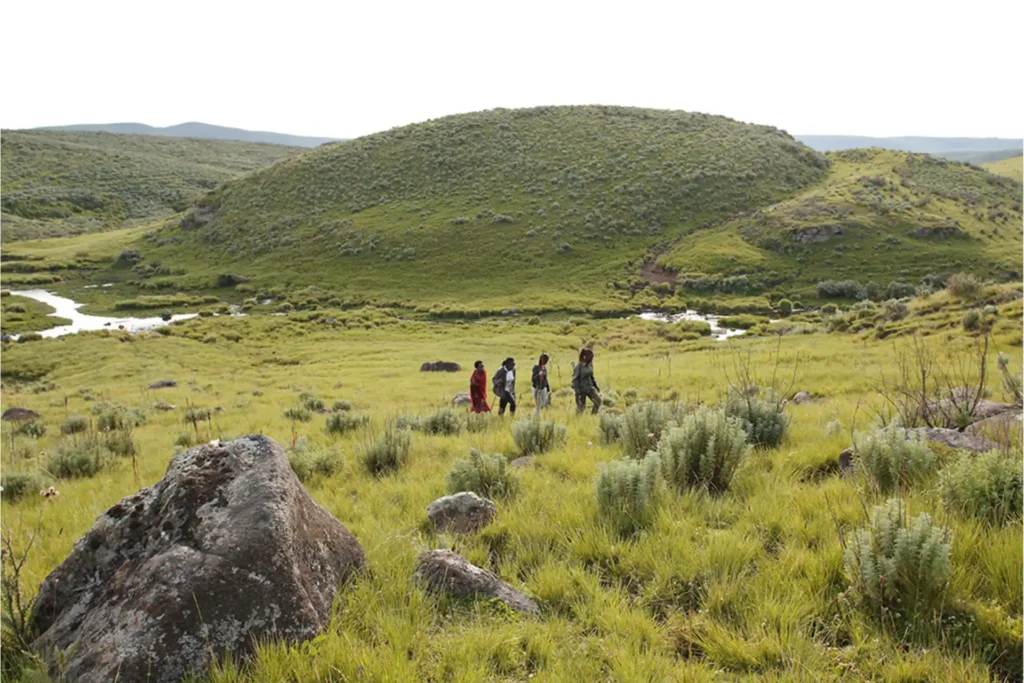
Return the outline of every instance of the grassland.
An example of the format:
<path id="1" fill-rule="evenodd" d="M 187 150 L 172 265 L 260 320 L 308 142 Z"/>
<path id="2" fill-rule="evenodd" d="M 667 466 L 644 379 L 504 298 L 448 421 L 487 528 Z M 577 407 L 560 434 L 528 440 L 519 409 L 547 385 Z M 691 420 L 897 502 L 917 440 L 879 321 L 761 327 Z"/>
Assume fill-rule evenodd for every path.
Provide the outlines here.
<path id="1" fill-rule="evenodd" d="M 55 310 L 46 304 L 22 297 L 3 296 L 0 300 L 0 334 L 20 334 L 26 332 L 39 331 L 66 324 L 71 322 L 63 318 L 49 316 Z"/>
<path id="2" fill-rule="evenodd" d="M 865 521 L 865 509 L 884 500 L 862 473 L 841 479 L 828 466 L 850 442 L 851 432 L 869 430 L 880 374 L 895 369 L 892 339 L 878 340 L 877 327 L 826 335 L 817 328 L 780 338 L 738 338 L 727 345 L 673 335 L 673 326 L 637 320 L 564 320 L 432 323 L 402 320 L 387 310 L 322 310 L 277 317 L 208 318 L 172 325 L 169 335 L 98 333 L 4 347 L 2 408 L 19 405 L 41 411 L 48 432 L 40 439 L 12 435 L 4 423 L 3 473 L 38 470 L 61 441 L 58 426 L 72 415 L 89 415 L 103 401 L 139 410 L 147 419 L 131 433 L 138 452 L 136 472 L 128 459 L 115 458 L 93 478 L 58 480 L 59 498 L 2 501 L 3 525 L 21 547 L 45 505 L 42 533 L 22 579 L 31 593 L 105 508 L 161 476 L 178 442 L 261 432 L 298 449 L 338 453 L 340 470 L 305 482 L 312 495 L 350 528 L 365 548 L 371 568 L 339 597 L 335 620 L 324 636 L 302 647 L 265 643 L 252 664 L 229 664 L 210 674 L 210 681 L 363 680 L 508 681 L 665 680 L 966 681 L 1021 680 L 1022 534 L 1020 520 L 995 528 L 943 508 L 932 478 L 898 493 L 913 513 L 927 512 L 951 531 L 952 572 L 940 626 L 919 628 L 904 638 L 847 599 L 841 542 Z M 779 449 L 758 450 L 744 463 L 726 494 L 671 494 L 643 533 L 625 537 L 598 518 L 593 483 L 601 464 L 620 457 L 619 447 L 601 444 L 597 418 L 573 415 L 566 388 L 576 352 L 584 341 L 595 344 L 601 389 L 619 395 L 618 410 L 635 398 L 717 403 L 737 357 L 749 357 L 760 380 L 766 382 L 779 354 L 787 371 L 798 362 L 796 380 L 784 391 L 809 390 L 818 400 L 790 407 L 793 422 Z M 522 471 L 520 495 L 500 502 L 498 520 L 475 536 L 438 536 L 425 525 L 425 506 L 443 493 L 446 473 L 470 448 L 515 457 L 508 421 L 493 418 L 485 430 L 448 437 L 416 435 L 409 462 L 395 474 L 371 477 L 358 461 L 358 448 L 396 414 L 435 411 L 464 389 L 469 374 L 418 373 L 423 360 L 496 361 L 513 354 L 523 364 L 543 350 L 551 354 L 555 402 L 547 415 L 569 427 L 569 441 Z M 520 619 L 484 603 L 454 603 L 428 595 L 410 579 L 418 551 L 449 546 L 526 591 L 541 603 L 541 619 Z M 925 343 L 939 350 L 963 348 L 975 340 L 955 323 L 966 306 L 941 293 L 910 301 L 910 316 Z M 327 437 L 322 415 L 304 423 L 284 417 L 302 393 L 352 402 L 354 413 L 372 417 L 369 428 L 338 438 Z M 1020 372 L 1020 292 L 993 287 L 974 305 L 999 300 L 993 345 L 1012 356 L 1012 372 Z M 186 408 L 210 408 L 210 422 L 185 423 Z M 148 383 L 176 378 L 176 388 L 149 390 Z M 1006 399 L 997 382 L 990 382 L 993 400 Z"/>
<path id="3" fill-rule="evenodd" d="M 1024 158 L 1019 154 L 1013 157 L 997 161 L 984 164 L 983 167 L 990 172 L 996 174 L 1004 176 L 1015 180 L 1019 183 L 1024 182 L 1024 166 L 1021 165 L 1024 163 Z"/>
<path id="4" fill-rule="evenodd" d="M 298 154 L 302 148 L 240 142 L 166 138 L 102 133 L 4 130 L 2 134 L 2 216 L 4 241 L 68 235 L 118 228 L 184 210 L 196 198 L 226 180 Z"/>

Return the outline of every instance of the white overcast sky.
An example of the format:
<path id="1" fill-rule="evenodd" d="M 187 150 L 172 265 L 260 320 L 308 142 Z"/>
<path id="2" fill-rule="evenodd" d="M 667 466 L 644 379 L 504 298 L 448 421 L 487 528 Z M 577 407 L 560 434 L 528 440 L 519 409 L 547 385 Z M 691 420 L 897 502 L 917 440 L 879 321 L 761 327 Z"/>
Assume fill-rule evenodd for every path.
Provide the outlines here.
<path id="1" fill-rule="evenodd" d="M 1022 0 L 802 2 L 792 1 L 541 2 L 345 1 L 226 2 L 220 1 L 8 0 L 2 10 L 0 125 L 6 128 L 133 121 L 161 126 L 190 121 L 296 134 L 351 137 L 450 114 L 499 107 L 599 103 L 700 111 L 783 128 L 791 133 L 1019 137 L 1024 134 L 1019 42 L 1024 8 Z"/>

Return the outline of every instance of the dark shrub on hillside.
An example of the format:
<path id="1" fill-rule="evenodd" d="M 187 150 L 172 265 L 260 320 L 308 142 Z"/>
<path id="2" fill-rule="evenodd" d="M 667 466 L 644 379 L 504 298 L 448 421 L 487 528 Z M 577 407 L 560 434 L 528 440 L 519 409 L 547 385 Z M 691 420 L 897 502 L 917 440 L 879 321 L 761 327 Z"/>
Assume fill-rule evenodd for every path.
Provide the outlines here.
<path id="1" fill-rule="evenodd" d="M 947 282 L 947 287 L 951 295 L 959 299 L 969 301 L 973 301 L 980 297 L 983 287 L 981 280 L 972 274 L 961 272 L 951 276 Z"/>
<path id="2" fill-rule="evenodd" d="M 895 299 L 910 298 L 915 296 L 917 292 L 917 287 L 911 283 L 893 281 L 887 286 L 886 295 L 889 299 Z"/>
<path id="3" fill-rule="evenodd" d="M 70 435 L 84 432 L 90 427 L 90 422 L 88 418 L 84 416 L 76 416 L 78 415 L 69 417 L 60 427 L 61 434 Z"/>
<path id="4" fill-rule="evenodd" d="M 821 313 L 825 315 L 833 315 L 838 312 L 838 308 L 836 304 L 832 303 L 824 304 L 821 309 Z"/>
<path id="5" fill-rule="evenodd" d="M 27 436 L 38 439 L 45 435 L 47 429 L 45 424 L 37 420 L 31 420 L 21 424 L 21 425 L 16 428 L 14 434 L 22 436 Z"/>
<path id="6" fill-rule="evenodd" d="M 39 473 L 17 472 L 6 472 L 0 479 L 0 487 L 2 487 L 2 498 L 9 502 L 14 502 L 33 494 L 44 488 L 45 479 Z"/>
<path id="7" fill-rule="evenodd" d="M 81 478 L 93 476 L 102 468 L 108 455 L 108 451 L 99 440 L 86 438 L 78 440 L 64 440 L 59 443 L 55 453 L 48 462 L 46 468 L 48 473 L 58 478 Z"/>
<path id="8" fill-rule="evenodd" d="M 334 412 L 328 416 L 325 428 L 328 434 L 339 436 L 365 426 L 369 423 L 369 416 L 364 415 L 360 416 L 356 416 L 349 412 L 340 410 Z"/>
<path id="9" fill-rule="evenodd" d="M 968 331 L 977 331 L 981 328 L 982 318 L 982 314 L 977 310 L 970 310 L 963 316 L 962 321 L 963 328 Z"/>
<path id="10" fill-rule="evenodd" d="M 787 317 L 791 315 L 794 307 L 792 302 L 788 299 L 783 299 L 778 302 L 776 307 L 778 311 L 783 317 Z"/>
<path id="11" fill-rule="evenodd" d="M 217 276 L 216 284 L 218 288 L 234 287 L 235 286 L 247 282 L 248 278 L 240 275 L 229 273 L 222 273 Z"/>
<path id="12" fill-rule="evenodd" d="M 124 248 L 115 261 L 119 264 L 128 264 L 133 265 L 142 260 L 142 255 L 138 249 L 130 248 Z"/>
<path id="13" fill-rule="evenodd" d="M 862 299 L 866 297 L 865 289 L 856 281 L 852 280 L 837 281 L 827 280 L 817 283 L 817 293 L 820 298 Z"/>
<path id="14" fill-rule="evenodd" d="M 907 317 L 909 312 L 906 303 L 894 299 L 890 299 L 883 304 L 883 314 L 887 321 L 897 321 Z"/>

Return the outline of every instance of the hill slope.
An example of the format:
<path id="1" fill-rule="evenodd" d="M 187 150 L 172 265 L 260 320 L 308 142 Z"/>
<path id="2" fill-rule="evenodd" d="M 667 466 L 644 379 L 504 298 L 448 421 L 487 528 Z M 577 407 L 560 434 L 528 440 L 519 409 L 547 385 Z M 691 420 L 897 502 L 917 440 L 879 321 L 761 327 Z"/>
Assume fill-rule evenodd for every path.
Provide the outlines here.
<path id="1" fill-rule="evenodd" d="M 989 172 L 1011 178 L 1020 183 L 1024 180 L 1024 170 L 1022 170 L 1022 162 L 1024 162 L 1024 157 L 1019 154 L 1013 157 L 984 164 L 984 166 Z"/>
<path id="2" fill-rule="evenodd" d="M 895 279 L 916 283 L 927 274 L 943 275 L 963 269 L 990 277 L 1019 279 L 1021 268 L 1021 184 L 970 166 L 922 155 L 874 149 L 830 153 L 833 164 L 828 178 L 792 198 L 685 238 L 659 259 L 662 266 L 696 278 L 698 274 L 725 276 L 744 274 L 767 288 L 781 282 L 799 296 L 813 296 L 817 281 L 853 279 L 885 286 Z"/>
<path id="3" fill-rule="evenodd" d="M 34 130 L 86 132 L 104 132 L 109 133 L 220 140 L 228 140 L 302 147 L 315 147 L 325 143 L 338 141 L 337 138 L 303 136 L 261 131 L 255 131 L 214 125 L 198 122 L 189 122 L 165 127 L 155 127 L 139 123 L 83 124 L 61 126 L 43 127 Z"/>
<path id="4" fill-rule="evenodd" d="M 302 148 L 228 141 L 206 141 L 102 133 L 10 130 L 2 132 L 2 180 L 3 238 L 8 240 L 67 235 L 119 227 L 137 220 L 166 216 L 186 208 L 194 197 L 241 173 L 257 169 L 302 152 Z"/>
<path id="5" fill-rule="evenodd" d="M 526 302 L 541 296 L 583 304 L 603 295 L 611 280 L 628 275 L 653 246 L 705 222 L 777 201 L 824 175 L 828 160 L 775 129 L 700 114 L 610 107 L 553 107 L 522 110 L 498 110 L 447 117 L 325 147 L 227 184 L 205 197 L 182 227 L 169 226 L 151 237 L 166 246 L 142 245 L 147 258 L 179 264 L 191 260 L 190 274 L 232 267 L 262 283 L 314 285 L 353 299 L 375 294 L 392 301 L 481 301 Z"/>

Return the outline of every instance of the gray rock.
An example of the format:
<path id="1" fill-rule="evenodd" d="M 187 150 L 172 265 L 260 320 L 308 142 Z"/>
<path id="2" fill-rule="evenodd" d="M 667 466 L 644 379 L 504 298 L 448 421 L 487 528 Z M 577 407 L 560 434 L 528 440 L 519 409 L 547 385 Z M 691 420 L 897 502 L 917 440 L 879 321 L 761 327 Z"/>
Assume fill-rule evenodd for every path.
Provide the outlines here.
<path id="1" fill-rule="evenodd" d="M 509 464 L 509 466 L 517 469 L 524 468 L 531 465 L 535 462 L 536 456 L 523 456 L 512 460 Z"/>
<path id="2" fill-rule="evenodd" d="M 464 558 L 449 550 L 433 550 L 420 555 L 417 560 L 414 578 L 423 585 L 427 590 L 463 598 L 498 599 L 516 611 L 532 616 L 540 616 L 539 607 L 531 598 L 502 581 L 494 574 L 470 563 Z"/>
<path id="3" fill-rule="evenodd" d="M 929 442 L 940 443 L 955 449 L 983 452 L 999 448 L 998 444 L 985 438 L 951 429 L 939 428 L 919 428 L 913 431 L 921 435 Z"/>
<path id="4" fill-rule="evenodd" d="M 462 392 L 455 395 L 451 402 L 451 406 L 462 406 L 471 404 L 472 400 L 469 392 Z"/>
<path id="5" fill-rule="evenodd" d="M 169 388 L 178 386 L 175 380 L 167 379 L 169 380 L 160 380 L 147 386 L 150 389 Z"/>
<path id="6" fill-rule="evenodd" d="M 1021 409 L 1017 407 L 1011 407 L 1012 409 L 998 413 L 985 419 L 980 420 L 968 426 L 964 431 L 969 434 L 994 439 L 1001 442 L 1005 441 L 1010 442 L 1021 436 L 1023 422 Z"/>
<path id="7" fill-rule="evenodd" d="M 970 397 L 961 395 L 956 400 L 950 399 L 945 399 L 928 404 L 928 416 L 930 424 L 940 424 L 945 427 L 954 428 L 960 425 L 962 419 L 961 414 L 968 410 L 972 401 Z M 996 402 L 980 398 L 974 406 L 973 410 L 966 421 L 972 424 L 978 421 L 988 419 L 1007 412 L 1019 411 L 1019 408 L 1011 404 Z"/>
<path id="8" fill-rule="evenodd" d="M 794 395 L 792 399 L 793 403 L 798 404 L 803 404 L 811 402 L 811 394 L 807 391 L 800 391 Z"/>
<path id="9" fill-rule="evenodd" d="M 472 533 L 488 525 L 497 514 L 496 506 L 491 500 L 483 498 L 472 492 L 460 492 L 455 494 L 442 497 L 431 503 L 427 509 L 428 518 L 438 530 L 459 533 Z"/>
<path id="10" fill-rule="evenodd" d="M 439 361 L 426 362 L 421 365 L 420 372 L 457 372 L 461 370 L 461 366 L 455 362 Z"/>
<path id="11" fill-rule="evenodd" d="M 39 413 L 33 410 L 17 407 L 13 407 L 5 410 L 0 418 L 1 420 L 11 422 L 20 422 L 39 419 L 41 417 Z"/>
<path id="12" fill-rule="evenodd" d="M 250 435 L 225 444 L 214 442 L 191 449 L 173 459 L 162 480 L 126 498 L 101 515 L 87 535 L 77 541 L 69 557 L 42 582 L 30 624 L 40 635 L 33 648 L 56 661 L 60 651 L 62 680 L 93 683 L 113 681 L 162 683 L 176 681 L 207 666 L 213 653 L 247 657 L 257 639 L 307 640 L 327 625 L 337 586 L 365 563 L 362 549 L 350 532 L 307 494 L 294 474 L 281 447 L 266 436 Z"/>

